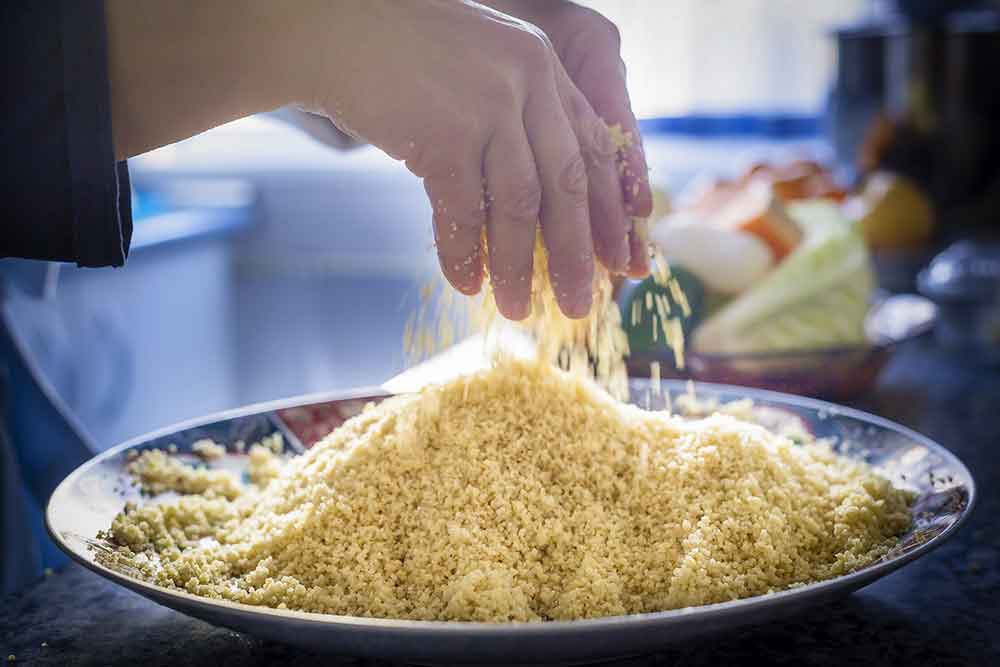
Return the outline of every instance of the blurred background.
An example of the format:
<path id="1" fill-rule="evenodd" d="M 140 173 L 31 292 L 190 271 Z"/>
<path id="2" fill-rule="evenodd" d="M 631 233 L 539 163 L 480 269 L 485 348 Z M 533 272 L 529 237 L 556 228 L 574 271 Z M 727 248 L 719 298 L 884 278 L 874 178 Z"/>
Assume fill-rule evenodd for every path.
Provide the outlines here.
<path id="1" fill-rule="evenodd" d="M 696 312 L 684 324 L 697 340 L 702 325 L 717 345 L 678 373 L 844 398 L 872 383 L 895 345 L 936 325 L 942 341 L 964 351 L 955 363 L 990 363 L 1000 342 L 996 237 L 1000 207 L 1000 17 L 996 2 L 728 0 L 593 0 L 587 3 L 620 25 L 634 108 L 642 122 L 653 182 L 659 194 L 657 216 L 718 217 L 700 207 L 717 195 L 728 202 L 763 179 L 769 192 L 758 221 L 755 200 L 714 226 L 749 233 L 731 239 L 755 248 L 768 242 L 760 267 L 746 266 L 735 287 L 720 287 L 700 273 L 698 263 L 716 261 L 697 247 L 673 262 L 687 274 Z M 6 284 L 3 312 L 12 338 L 5 342 L 25 391 L 14 397 L 13 437 L 37 441 L 39 418 L 68 420 L 86 450 L 101 450 L 155 428 L 237 406 L 306 393 L 381 383 L 406 367 L 401 341 L 420 286 L 438 273 L 423 187 L 403 167 L 368 146 L 337 152 L 273 115 L 247 118 L 131 160 L 136 230 L 127 269 L 87 270 L 65 265 L 2 261 Z M 765 273 L 792 263 L 787 281 L 817 286 L 783 297 L 801 305 L 798 319 L 753 350 L 733 345 L 754 322 L 708 322 Z M 796 223 L 790 248 L 774 250 L 787 219 L 822 217 L 819 213 L 785 213 L 786 203 L 823 198 L 863 241 L 858 272 L 826 279 L 821 257 L 783 256 L 797 245 L 809 246 L 813 227 L 823 229 L 822 248 L 839 238 L 820 222 Z M 814 319 L 815 311 L 836 311 L 845 298 L 860 298 L 859 338 L 830 339 L 828 322 Z M 871 317 L 873 307 L 892 294 L 914 295 Z M 641 285 L 629 284 L 621 295 L 624 311 Z M 835 250 L 832 263 L 841 267 L 849 250 Z M 841 363 L 843 378 L 820 377 Z"/>

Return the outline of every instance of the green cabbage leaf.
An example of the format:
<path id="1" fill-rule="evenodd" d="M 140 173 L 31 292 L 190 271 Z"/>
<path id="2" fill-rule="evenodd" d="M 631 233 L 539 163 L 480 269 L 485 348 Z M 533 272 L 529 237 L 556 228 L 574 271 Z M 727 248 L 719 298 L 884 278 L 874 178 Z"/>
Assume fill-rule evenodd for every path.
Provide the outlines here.
<path id="1" fill-rule="evenodd" d="M 693 347 L 696 352 L 732 354 L 789 350 L 804 350 L 864 343 L 864 324 L 875 282 L 868 252 L 859 228 L 844 217 L 835 205 L 826 201 L 809 201 L 789 205 L 788 213 L 804 229 L 803 241 L 780 264 L 751 288 L 734 299 L 698 327 L 694 334 Z"/>

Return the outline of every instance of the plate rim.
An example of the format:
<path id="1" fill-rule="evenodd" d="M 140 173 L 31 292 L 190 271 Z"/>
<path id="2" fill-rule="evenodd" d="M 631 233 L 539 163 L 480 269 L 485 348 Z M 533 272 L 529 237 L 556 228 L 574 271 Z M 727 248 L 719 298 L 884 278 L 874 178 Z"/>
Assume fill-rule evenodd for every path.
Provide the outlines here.
<path id="1" fill-rule="evenodd" d="M 975 509 L 978 495 L 974 477 L 966 465 L 946 447 L 908 427 L 865 411 L 818 399 L 769 390 L 721 383 L 695 382 L 695 386 L 719 393 L 741 393 L 779 401 L 788 405 L 845 416 L 895 431 L 934 451 L 968 479 L 968 496 L 965 508 L 954 523 L 925 542 L 891 560 L 876 563 L 859 570 L 832 578 L 770 593 L 734 600 L 669 610 L 564 621 L 511 622 L 435 621 L 350 616 L 280 609 L 204 597 L 129 577 L 81 555 L 52 526 L 53 501 L 87 471 L 101 463 L 145 442 L 181 431 L 225 420 L 318 403 L 373 398 L 385 398 L 395 395 L 378 385 L 308 394 L 252 404 L 173 424 L 130 439 L 99 453 L 76 468 L 59 483 L 46 503 L 45 526 L 50 537 L 71 559 L 92 571 L 147 598 L 155 594 L 154 602 L 161 605 L 160 598 L 174 598 L 183 601 L 186 607 L 220 608 L 244 615 L 261 615 L 328 628 L 451 635 L 459 631 L 466 637 L 492 638 L 521 637 L 525 635 L 554 635 L 584 631 L 612 630 L 625 626 L 656 624 L 682 618 L 687 621 L 746 613 L 771 607 L 784 601 L 847 588 L 854 590 L 895 571 L 939 547 L 961 528 Z M 686 391 L 689 380 L 663 379 L 661 385 Z M 630 384 L 650 384 L 646 378 L 629 378 Z"/>

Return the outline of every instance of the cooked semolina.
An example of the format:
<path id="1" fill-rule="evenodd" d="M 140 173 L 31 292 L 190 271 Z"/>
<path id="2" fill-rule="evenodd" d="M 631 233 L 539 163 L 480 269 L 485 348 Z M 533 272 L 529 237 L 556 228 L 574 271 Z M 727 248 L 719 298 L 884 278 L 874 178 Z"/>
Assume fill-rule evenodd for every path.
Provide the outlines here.
<path id="1" fill-rule="evenodd" d="M 204 494 L 219 495 L 232 499 L 240 495 L 242 490 L 237 480 L 230 474 L 224 471 L 189 466 L 161 450 L 156 449 L 144 451 L 131 461 L 127 468 L 144 493 L 155 495 L 169 491 L 174 491 L 185 494 Z"/>
<path id="2" fill-rule="evenodd" d="M 206 438 L 194 442 L 191 446 L 192 453 L 207 461 L 218 460 L 225 456 L 226 451 L 225 447 L 214 442 L 213 440 Z"/>
<path id="3" fill-rule="evenodd" d="M 305 611 L 384 618 L 483 621 L 541 621 L 651 612 L 754 596 L 847 573 L 884 555 L 910 523 L 909 496 L 864 466 L 839 457 L 823 444 L 797 445 L 758 426 L 721 413 L 693 421 L 617 403 L 591 384 L 542 364 L 507 360 L 476 375 L 369 406 L 306 453 L 285 463 L 264 488 L 250 488 L 237 495 L 188 495 L 174 501 L 125 509 L 104 536 L 119 548 L 107 560 L 127 564 L 155 583 L 212 598 Z"/>
<path id="4" fill-rule="evenodd" d="M 259 487 L 264 487 L 272 480 L 278 476 L 281 470 L 281 460 L 275 455 L 276 451 L 265 444 L 253 444 L 248 453 L 248 466 L 247 471 L 250 482 Z"/>

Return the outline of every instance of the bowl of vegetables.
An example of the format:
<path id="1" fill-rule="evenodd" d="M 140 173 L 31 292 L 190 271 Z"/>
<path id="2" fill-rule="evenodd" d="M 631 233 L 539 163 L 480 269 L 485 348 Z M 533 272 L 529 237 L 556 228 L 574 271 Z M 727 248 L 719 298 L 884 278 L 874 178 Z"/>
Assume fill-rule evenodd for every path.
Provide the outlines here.
<path id="1" fill-rule="evenodd" d="M 878 290 L 862 222 L 844 215 L 839 191 L 829 190 L 829 178 L 807 186 L 809 167 L 799 165 L 803 174 L 797 190 L 765 170 L 754 168 L 742 182 L 707 191 L 691 204 L 653 224 L 650 235 L 685 293 L 687 304 L 678 304 L 671 293 L 651 280 L 625 283 L 619 291 L 619 301 L 631 348 L 630 373 L 648 376 L 652 362 L 658 363 L 660 375 L 766 388 L 833 399 L 849 399 L 871 386 L 899 343 L 931 329 L 937 312 L 931 301 L 915 295 L 885 295 Z M 680 315 L 688 347 L 683 359 L 676 359 L 644 316 L 646 304 L 663 300 Z"/>

